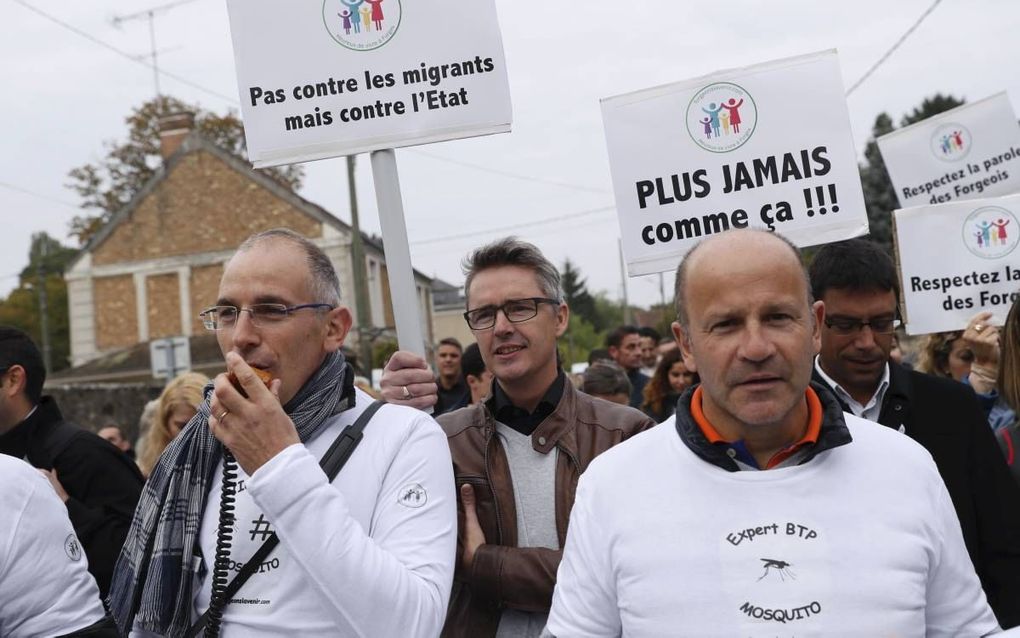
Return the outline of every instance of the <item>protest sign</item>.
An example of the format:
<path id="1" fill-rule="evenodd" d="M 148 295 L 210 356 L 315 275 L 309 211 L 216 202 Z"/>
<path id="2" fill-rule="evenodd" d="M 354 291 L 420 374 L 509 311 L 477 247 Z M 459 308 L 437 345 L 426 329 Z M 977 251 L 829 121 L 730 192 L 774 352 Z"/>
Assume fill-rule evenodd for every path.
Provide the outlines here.
<path id="1" fill-rule="evenodd" d="M 1020 128 L 1006 93 L 1000 93 L 975 103 L 964 105 L 878 138 L 877 142 L 901 207 L 908 207 L 1005 195 L 1020 191 Z"/>
<path id="2" fill-rule="evenodd" d="M 1020 290 L 1020 251 L 1016 250 L 1020 237 L 1020 194 L 1006 197 L 974 200 L 930 206 L 922 206 L 894 211 L 894 227 L 906 331 L 912 335 L 964 329 L 970 317 L 982 310 L 992 311 L 994 317 L 992 323 L 1002 325 L 1012 302 Z"/>
<path id="3" fill-rule="evenodd" d="M 248 153 L 255 168 L 509 131 L 511 119 L 510 96 L 500 33 L 493 0 L 434 0 L 428 3 L 391 0 L 227 0 Z"/>
<path id="4" fill-rule="evenodd" d="M 779 232 L 801 247 L 856 237 L 869 231 L 836 52 L 829 51 L 716 73 L 704 77 L 602 100 L 602 110 L 623 247 L 630 276 L 675 269 L 680 257 L 703 237 L 732 228 L 757 227 Z"/>

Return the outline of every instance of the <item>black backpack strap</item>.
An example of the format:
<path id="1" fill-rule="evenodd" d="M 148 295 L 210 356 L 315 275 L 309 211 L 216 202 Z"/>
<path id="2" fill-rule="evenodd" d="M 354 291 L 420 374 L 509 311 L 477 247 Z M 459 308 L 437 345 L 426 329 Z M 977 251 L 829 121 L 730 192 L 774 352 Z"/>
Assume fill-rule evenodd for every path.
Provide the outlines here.
<path id="1" fill-rule="evenodd" d="M 343 430 L 320 460 L 320 466 L 331 483 L 351 456 L 363 437 L 364 430 L 374 415 L 385 402 L 378 399 L 367 407 L 352 425 Z M 232 599 L 242 586 L 261 565 L 279 543 L 279 536 L 274 532 L 256 551 L 226 588 L 223 596 L 226 601 Z M 190 627 L 186 638 L 193 638 L 199 635 L 208 621 L 208 610 Z"/>

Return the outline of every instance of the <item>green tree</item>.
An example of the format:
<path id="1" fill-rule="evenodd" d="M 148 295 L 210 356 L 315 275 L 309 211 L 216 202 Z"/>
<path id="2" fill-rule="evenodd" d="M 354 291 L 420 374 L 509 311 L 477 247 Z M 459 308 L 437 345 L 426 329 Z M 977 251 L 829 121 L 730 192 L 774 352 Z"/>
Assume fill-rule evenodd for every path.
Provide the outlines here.
<path id="1" fill-rule="evenodd" d="M 372 367 L 366 372 L 371 375 L 371 368 L 383 368 L 391 356 L 399 349 L 397 341 L 391 338 L 382 338 L 375 340 L 372 344 Z"/>
<path id="2" fill-rule="evenodd" d="M 29 263 L 20 274 L 18 287 L 0 302 L 0 324 L 11 325 L 27 332 L 42 349 L 44 344 L 40 311 L 41 292 L 45 289 L 47 328 L 51 357 L 52 372 L 68 367 L 70 355 L 69 321 L 66 283 L 63 278 L 63 271 L 77 253 L 77 249 L 66 247 L 45 233 L 38 233 L 33 235 L 29 253 Z"/>
<path id="3" fill-rule="evenodd" d="M 578 269 L 568 258 L 564 262 L 561 274 L 561 285 L 563 289 L 566 302 L 570 308 L 571 313 L 577 315 L 593 325 L 597 323 L 598 319 L 593 298 L 587 289 L 585 280 Z"/>
<path id="4" fill-rule="evenodd" d="M 563 367 L 569 371 L 571 364 L 587 361 L 590 350 L 604 347 L 605 333 L 596 330 L 594 326 L 584 318 L 572 312 L 570 316 L 567 331 L 559 341 L 560 350 L 563 356 Z"/>
<path id="5" fill-rule="evenodd" d="M 594 295 L 596 314 L 597 321 L 592 323 L 599 332 L 607 332 L 623 324 L 624 311 L 622 302 L 610 299 L 604 291 L 600 291 Z"/>
<path id="6" fill-rule="evenodd" d="M 666 304 L 658 303 L 651 306 L 649 310 L 657 316 L 656 322 L 652 327 L 656 329 L 664 338 L 672 338 L 672 324 L 676 319 L 676 310 L 674 304 L 666 302 Z"/>
<path id="7" fill-rule="evenodd" d="M 893 250 L 892 227 L 892 211 L 899 207 L 897 198 L 876 141 L 878 137 L 885 135 L 895 130 L 891 117 L 886 113 L 880 113 L 877 117 L 864 152 L 864 161 L 859 168 L 872 239 L 886 248 L 891 254 Z M 929 98 L 925 98 L 920 105 L 902 117 L 900 126 L 905 127 L 961 105 L 965 102 L 950 95 L 937 94 Z"/>
<path id="8" fill-rule="evenodd" d="M 240 157 L 245 158 L 245 140 L 242 122 L 233 111 L 220 115 L 169 96 L 159 96 L 134 109 L 125 120 L 128 130 L 127 139 L 122 141 L 106 141 L 106 156 L 95 163 L 84 164 L 70 171 L 68 187 L 80 196 L 82 208 L 92 212 L 74 217 L 70 223 L 70 232 L 82 245 L 118 211 L 125 206 L 161 166 L 162 158 L 160 149 L 159 120 L 166 115 L 187 111 L 195 114 L 195 129 L 212 143 Z M 300 186 L 304 168 L 298 164 L 260 170 L 294 191 Z"/>

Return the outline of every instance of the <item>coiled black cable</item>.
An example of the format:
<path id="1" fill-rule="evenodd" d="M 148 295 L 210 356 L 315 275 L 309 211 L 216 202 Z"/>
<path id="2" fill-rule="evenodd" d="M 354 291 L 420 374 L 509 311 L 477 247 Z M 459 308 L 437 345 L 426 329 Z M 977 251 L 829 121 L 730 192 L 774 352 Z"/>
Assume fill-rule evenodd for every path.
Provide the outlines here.
<path id="1" fill-rule="evenodd" d="M 214 562 L 212 577 L 212 592 L 204 634 L 205 638 L 218 638 L 224 609 L 226 602 L 226 591 L 230 569 L 231 553 L 235 515 L 235 505 L 237 489 L 238 464 L 230 451 L 224 447 L 221 495 Z"/>

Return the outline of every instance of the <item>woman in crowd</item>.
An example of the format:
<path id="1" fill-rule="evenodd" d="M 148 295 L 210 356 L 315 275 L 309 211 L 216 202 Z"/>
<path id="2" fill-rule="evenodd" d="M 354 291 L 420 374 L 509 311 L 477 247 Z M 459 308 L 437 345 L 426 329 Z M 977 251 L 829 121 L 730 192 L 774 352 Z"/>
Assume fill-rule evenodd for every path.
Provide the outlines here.
<path id="1" fill-rule="evenodd" d="M 998 374 L 998 386 L 1003 401 L 1017 413 L 1020 409 L 1020 298 L 1013 303 L 1001 332 L 1001 349 Z M 1020 422 L 1015 421 L 997 432 L 999 442 L 1015 479 L 1020 485 Z"/>
<path id="2" fill-rule="evenodd" d="M 1000 339 L 999 328 L 989 324 L 993 314 L 985 310 L 971 318 L 965 330 L 932 334 L 927 336 L 923 342 L 918 364 L 918 370 L 929 374 L 951 378 L 971 386 L 981 402 L 991 427 L 996 430 L 1006 427 L 1015 420 L 1015 412 L 1003 401 L 997 386 L 1000 352 Z"/>
<path id="3" fill-rule="evenodd" d="M 973 352 L 967 347 L 967 343 L 962 339 L 963 331 L 957 331 L 928 334 L 922 341 L 918 362 L 918 371 L 937 376 L 952 378 L 961 382 L 970 372 L 974 357 Z"/>
<path id="4" fill-rule="evenodd" d="M 203 400 L 203 388 L 210 382 L 206 376 L 196 372 L 188 372 L 180 375 L 167 384 L 160 397 L 158 409 L 153 423 L 146 437 L 146 442 L 139 456 L 138 465 L 147 478 L 163 451 L 197 412 L 197 408 Z"/>
<path id="5" fill-rule="evenodd" d="M 697 374 L 689 371 L 684 364 L 679 347 L 666 352 L 661 358 L 652 377 L 645 387 L 643 393 L 644 400 L 641 409 L 660 424 L 674 413 L 677 400 L 682 393 L 690 386 L 698 382 Z"/>

